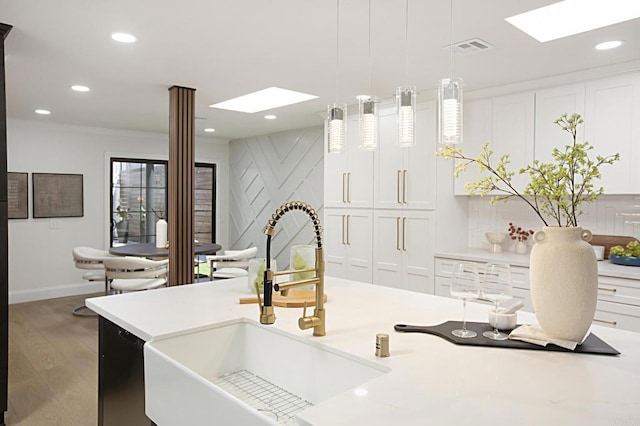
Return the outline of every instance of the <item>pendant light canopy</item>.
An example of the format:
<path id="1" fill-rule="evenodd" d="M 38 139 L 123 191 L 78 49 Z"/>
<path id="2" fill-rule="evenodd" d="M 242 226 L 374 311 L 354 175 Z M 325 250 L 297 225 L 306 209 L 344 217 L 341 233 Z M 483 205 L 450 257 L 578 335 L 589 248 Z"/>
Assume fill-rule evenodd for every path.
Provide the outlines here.
<path id="1" fill-rule="evenodd" d="M 450 77 L 442 79 L 438 87 L 438 142 L 441 144 L 461 144 L 463 139 L 462 137 L 463 109 L 463 83 L 461 78 L 452 78 L 453 70 L 453 44 L 452 40 L 453 26 L 453 0 L 450 1 L 450 38 L 449 42 L 450 58 Z"/>
<path id="2" fill-rule="evenodd" d="M 463 117 L 462 106 L 463 102 L 462 79 L 456 78 L 445 78 L 440 81 L 438 92 L 438 141 L 442 144 L 458 144 L 462 143 L 462 121 Z"/>
<path id="3" fill-rule="evenodd" d="M 374 150 L 377 148 L 379 135 L 378 134 L 379 121 L 378 114 L 378 101 L 376 97 L 368 96 L 358 96 L 359 106 L 359 148 L 365 150 Z"/>
<path id="4" fill-rule="evenodd" d="M 346 122 L 347 112 L 346 105 L 340 105 L 336 103 L 328 106 L 328 113 L 327 120 L 328 124 L 327 143 L 327 147 L 328 153 L 341 153 L 343 150 L 346 131 Z M 336 0 L 336 101 L 339 94 L 339 13 L 340 7 L 339 0 Z"/>

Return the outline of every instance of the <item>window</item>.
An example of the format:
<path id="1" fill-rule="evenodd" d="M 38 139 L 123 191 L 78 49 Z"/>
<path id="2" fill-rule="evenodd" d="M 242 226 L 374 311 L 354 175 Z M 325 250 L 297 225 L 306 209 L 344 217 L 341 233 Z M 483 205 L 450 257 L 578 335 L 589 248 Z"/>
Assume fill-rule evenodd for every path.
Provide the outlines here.
<path id="1" fill-rule="evenodd" d="M 215 210 L 216 188 L 216 166 L 212 164 L 195 163 L 195 200 L 194 205 L 195 221 L 194 225 L 195 231 L 195 239 L 204 243 L 211 243 L 215 242 Z"/>
<path id="2" fill-rule="evenodd" d="M 155 241 L 155 224 L 158 219 L 163 218 L 169 221 L 167 213 L 168 187 L 168 161 L 120 158 L 111 158 L 111 198 L 110 202 L 111 230 L 111 244 L 144 243 Z M 195 239 L 204 242 L 215 242 L 215 164 L 199 164 L 195 168 Z"/>

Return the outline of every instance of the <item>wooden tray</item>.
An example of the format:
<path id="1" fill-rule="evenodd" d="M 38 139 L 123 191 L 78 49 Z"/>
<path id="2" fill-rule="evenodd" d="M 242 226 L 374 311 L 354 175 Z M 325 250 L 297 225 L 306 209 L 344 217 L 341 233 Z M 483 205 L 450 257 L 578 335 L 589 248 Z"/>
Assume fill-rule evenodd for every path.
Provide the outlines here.
<path id="1" fill-rule="evenodd" d="M 636 241 L 636 238 L 628 236 L 602 235 L 593 235 L 592 239 L 590 242 L 591 245 L 597 245 L 605 247 L 604 254 L 604 259 L 608 259 L 610 250 L 614 246 L 619 245 L 624 247 L 628 243 L 632 241 Z"/>
<path id="2" fill-rule="evenodd" d="M 274 306 L 278 307 L 293 308 L 297 308 L 304 307 L 305 302 L 309 308 L 314 306 L 315 302 L 315 289 L 290 289 L 287 297 L 282 296 L 279 292 L 274 292 L 272 301 Z M 251 296 L 247 297 L 242 297 L 238 300 L 240 304 L 247 304 L 258 303 L 258 299 L 257 296 Z M 324 296 L 324 302 L 328 301 L 326 293 Z"/>

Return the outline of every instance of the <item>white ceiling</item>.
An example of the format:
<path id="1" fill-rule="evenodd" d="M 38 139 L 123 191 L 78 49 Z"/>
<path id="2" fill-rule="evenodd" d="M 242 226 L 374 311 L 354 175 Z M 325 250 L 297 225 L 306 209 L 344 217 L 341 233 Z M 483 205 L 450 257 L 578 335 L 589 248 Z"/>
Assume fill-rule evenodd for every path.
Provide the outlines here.
<path id="1" fill-rule="evenodd" d="M 341 0 L 340 5 L 339 61 L 336 61 L 336 0 L 325 0 L 0 0 L 0 22 L 15 26 L 6 41 L 7 103 L 8 117 L 85 126 L 168 132 L 168 87 L 176 85 L 196 88 L 196 123 L 198 135 L 232 139 L 321 124 L 327 104 L 335 102 L 354 104 L 356 95 L 366 93 L 390 99 L 398 85 L 405 85 L 406 61 L 408 57 L 408 84 L 418 86 L 419 98 L 433 98 L 438 80 L 449 75 L 450 62 L 448 48 L 450 33 L 450 0 L 409 0 L 408 55 L 405 48 L 405 0 L 371 0 L 371 56 L 368 52 L 368 0 Z M 454 0 L 453 42 L 477 37 L 496 46 L 491 51 L 453 56 L 453 74 L 464 79 L 466 90 L 476 90 L 571 72 L 640 60 L 640 19 L 542 44 L 508 24 L 503 18 L 552 3 L 556 0 Z M 272 86 L 319 95 L 318 99 L 270 111 L 251 114 L 210 109 L 207 105 Z M 129 45 L 113 42 L 109 34 L 119 31 L 133 33 L 139 41 Z M 625 40 L 623 47 L 610 51 L 594 51 L 595 43 L 612 39 Z M 71 84 L 83 84 L 92 88 L 88 94 L 70 91 Z M 36 107 L 52 110 L 50 117 L 33 114 Z M 278 120 L 264 120 L 267 112 L 278 115 Z M 204 127 L 216 127 L 214 134 L 204 134 Z"/>

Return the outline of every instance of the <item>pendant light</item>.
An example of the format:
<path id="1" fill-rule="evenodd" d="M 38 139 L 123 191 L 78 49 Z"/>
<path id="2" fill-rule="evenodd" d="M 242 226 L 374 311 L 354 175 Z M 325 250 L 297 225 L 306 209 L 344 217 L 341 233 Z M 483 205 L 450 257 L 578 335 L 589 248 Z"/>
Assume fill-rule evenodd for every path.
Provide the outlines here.
<path id="1" fill-rule="evenodd" d="M 411 147 L 415 145 L 415 128 L 416 106 L 416 90 L 415 86 L 407 86 L 408 76 L 408 31 L 409 9 L 409 0 L 406 1 L 405 38 L 405 86 L 398 87 L 396 91 L 397 120 L 398 136 L 397 142 L 400 147 Z"/>
<path id="2" fill-rule="evenodd" d="M 367 95 L 362 95 L 358 97 L 359 105 L 359 148 L 365 150 L 373 150 L 377 149 L 379 135 L 378 134 L 378 100 L 375 96 Z M 371 0 L 369 0 L 368 5 L 369 9 L 368 16 L 368 52 L 369 94 L 371 91 Z"/>
<path id="3" fill-rule="evenodd" d="M 462 124 L 463 116 L 462 111 L 463 93 L 462 89 L 463 85 L 462 79 L 452 77 L 453 72 L 453 48 L 452 43 L 453 21 L 453 0 L 450 1 L 450 42 L 449 46 L 450 52 L 450 77 L 440 80 L 438 91 L 438 140 L 440 144 L 461 144 L 463 139 L 462 136 Z"/>
<path id="4" fill-rule="evenodd" d="M 341 104 L 335 103 L 328 106 L 328 115 L 327 119 L 328 123 L 328 145 L 327 143 L 328 153 L 340 153 L 343 151 L 346 129 L 346 119 L 347 115 L 346 104 Z M 336 103 L 339 97 L 339 5 L 339 0 L 337 0 L 336 3 L 336 85 Z"/>

